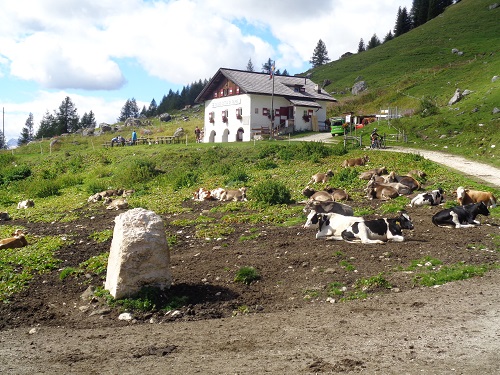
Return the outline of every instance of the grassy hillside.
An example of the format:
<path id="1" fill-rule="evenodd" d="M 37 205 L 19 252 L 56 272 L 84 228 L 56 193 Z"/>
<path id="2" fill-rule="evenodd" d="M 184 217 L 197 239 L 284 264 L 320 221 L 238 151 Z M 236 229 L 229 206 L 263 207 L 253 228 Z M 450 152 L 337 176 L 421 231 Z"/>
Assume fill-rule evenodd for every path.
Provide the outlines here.
<path id="1" fill-rule="evenodd" d="M 491 113 L 495 107 L 500 108 L 500 79 L 492 83 L 492 77 L 500 75 L 500 7 L 489 11 L 490 0 L 463 0 L 449 8 L 441 15 L 418 28 L 378 47 L 328 64 L 313 70 L 312 79 L 318 83 L 328 78 L 332 83 L 326 87 L 340 102 L 329 110 L 331 115 L 352 111 L 357 114 L 373 114 L 384 108 L 392 107 L 414 116 L 406 116 L 392 125 L 407 132 L 410 141 L 422 147 L 446 149 L 451 152 L 464 154 L 468 156 L 484 156 L 485 160 L 498 166 L 500 142 L 500 115 Z M 451 107 L 447 104 L 457 88 L 471 90 L 471 94 Z M 350 89 L 358 78 L 366 81 L 369 90 L 357 96 L 350 95 Z M 435 106 L 436 114 L 424 117 L 420 116 L 423 99 Z M 451 52 L 455 48 L 463 52 L 462 56 Z"/>

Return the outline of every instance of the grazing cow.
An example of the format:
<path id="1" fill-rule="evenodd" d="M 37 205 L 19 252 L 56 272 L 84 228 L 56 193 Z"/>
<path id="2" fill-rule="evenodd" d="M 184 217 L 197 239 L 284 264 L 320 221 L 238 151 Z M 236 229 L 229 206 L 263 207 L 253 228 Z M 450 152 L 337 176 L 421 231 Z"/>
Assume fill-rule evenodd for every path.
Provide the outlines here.
<path id="1" fill-rule="evenodd" d="M 211 192 L 211 191 L 204 188 L 199 188 L 198 190 L 193 193 L 193 199 L 197 201 L 203 201 L 210 200 L 212 199 Z"/>
<path id="2" fill-rule="evenodd" d="M 373 199 L 387 200 L 391 199 L 396 198 L 400 195 L 398 191 L 392 186 L 381 185 L 376 183 L 373 179 L 368 185 L 366 189 L 367 194 L 366 197 L 372 200 Z"/>
<path id="3" fill-rule="evenodd" d="M 330 178 L 331 177 L 335 176 L 334 175 L 333 171 L 330 169 L 325 173 L 317 173 L 311 177 L 311 179 L 308 184 L 313 183 L 326 183 Z"/>
<path id="4" fill-rule="evenodd" d="M 19 248 L 24 247 L 28 245 L 28 243 L 23 232 L 19 229 L 17 229 L 12 235 L 13 237 L 8 238 L 0 240 L 0 250 L 7 249 Z"/>
<path id="5" fill-rule="evenodd" d="M 384 167 L 376 168 L 363 172 L 359 175 L 359 178 L 363 180 L 370 180 L 374 175 L 379 176 L 384 175 L 382 174 L 387 174 L 388 172 L 385 166 Z"/>
<path id="6" fill-rule="evenodd" d="M 484 202 L 488 208 L 491 207 L 496 207 L 497 202 L 496 199 L 491 192 L 482 191 L 467 189 L 463 188 L 465 187 L 459 186 L 456 191 L 457 201 L 459 205 L 466 205 L 472 203 Z"/>
<path id="7" fill-rule="evenodd" d="M 328 213 L 320 214 L 312 210 L 308 217 L 308 220 L 304 226 L 305 229 L 315 224 L 318 224 L 318 230 L 316 234 L 316 239 L 325 238 L 328 240 L 342 240 L 341 233 L 352 224 L 355 222 L 365 220 L 361 217 L 347 216 L 336 213 Z"/>
<path id="8" fill-rule="evenodd" d="M 129 205 L 128 204 L 127 200 L 123 198 L 118 198 L 120 199 L 112 200 L 106 208 L 106 209 L 111 210 L 115 209 L 113 210 L 127 209 Z"/>
<path id="9" fill-rule="evenodd" d="M 360 242 L 364 244 L 380 244 L 388 241 L 399 242 L 403 242 L 404 238 L 402 234 L 402 229 L 413 229 L 414 227 L 409 216 L 406 212 L 401 212 L 396 218 L 385 218 L 370 220 L 365 220 L 360 222 L 356 222 L 351 225 L 340 234 L 345 241 L 352 242 Z"/>
<path id="10" fill-rule="evenodd" d="M 480 222 L 476 220 L 476 216 L 480 214 L 486 216 L 490 214 L 489 210 L 484 202 L 479 202 L 462 206 L 458 206 L 442 210 L 436 213 L 432 218 L 433 224 L 440 227 L 463 228 L 475 227 L 480 225 Z"/>
<path id="11" fill-rule="evenodd" d="M 6 212 L 0 212 L 0 221 L 7 221 L 11 219 L 8 213 Z"/>
<path id="12" fill-rule="evenodd" d="M 429 192 L 421 193 L 415 196 L 411 201 L 409 205 L 411 207 L 417 207 L 421 206 L 426 205 L 434 206 L 443 203 L 445 199 L 442 188 L 438 188 L 440 189 L 433 190 Z"/>
<path id="13" fill-rule="evenodd" d="M 362 166 L 369 162 L 369 158 L 366 154 L 365 156 L 358 158 L 347 159 L 343 161 L 342 166 L 342 167 L 346 168 L 347 167 Z"/>
<path id="14" fill-rule="evenodd" d="M 225 190 L 221 195 L 221 201 L 247 201 L 246 194 L 247 189 L 246 187 L 242 187 L 237 190 Z"/>
<path id="15" fill-rule="evenodd" d="M 25 209 L 29 208 L 34 207 L 34 201 L 30 199 L 26 200 L 25 200 L 18 203 L 17 209 Z"/>
<path id="16" fill-rule="evenodd" d="M 217 200 L 221 200 L 222 193 L 223 194 L 226 190 L 223 188 L 217 188 L 212 190 L 211 189 L 210 193 L 212 197 L 213 198 Z"/>

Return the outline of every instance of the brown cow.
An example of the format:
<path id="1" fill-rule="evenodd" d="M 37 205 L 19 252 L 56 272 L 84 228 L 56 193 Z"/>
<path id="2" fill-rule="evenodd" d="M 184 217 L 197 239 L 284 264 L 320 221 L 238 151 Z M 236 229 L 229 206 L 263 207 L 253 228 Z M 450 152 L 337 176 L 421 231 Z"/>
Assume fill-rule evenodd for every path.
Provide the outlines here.
<path id="1" fill-rule="evenodd" d="M 359 178 L 363 180 L 370 180 L 374 175 L 379 176 L 380 176 L 383 174 L 387 174 L 388 172 L 385 166 L 384 167 L 376 168 L 363 172 L 359 175 Z"/>
<path id="2" fill-rule="evenodd" d="M 308 184 L 313 183 L 326 183 L 330 178 L 331 177 L 335 176 L 334 175 L 333 171 L 330 169 L 325 173 L 317 173 L 311 177 L 311 179 Z"/>
<path id="3" fill-rule="evenodd" d="M 367 194 L 367 198 L 372 199 L 389 200 L 397 197 L 400 195 L 394 187 L 390 186 L 376 184 L 374 180 L 371 180 L 368 185 L 366 190 Z"/>
<path id="4" fill-rule="evenodd" d="M 369 159 L 368 155 L 366 155 L 364 156 L 359 158 L 347 159 L 343 161 L 342 166 L 342 167 L 346 168 L 347 167 L 362 166 L 369 162 Z"/>

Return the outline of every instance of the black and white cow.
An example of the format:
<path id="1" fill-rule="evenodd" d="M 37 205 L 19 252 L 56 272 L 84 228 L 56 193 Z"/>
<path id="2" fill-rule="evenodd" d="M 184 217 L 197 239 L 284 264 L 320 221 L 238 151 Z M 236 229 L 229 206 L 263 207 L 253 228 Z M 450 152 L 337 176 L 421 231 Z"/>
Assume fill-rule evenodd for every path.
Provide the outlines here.
<path id="1" fill-rule="evenodd" d="M 411 201 L 409 205 L 411 207 L 417 207 L 425 205 L 435 206 L 440 204 L 445 201 L 444 193 L 441 187 L 440 189 L 433 190 L 429 192 L 421 193 L 415 196 Z"/>
<path id="2" fill-rule="evenodd" d="M 311 211 L 310 215 L 308 216 L 308 220 L 304 226 L 306 228 L 316 224 L 318 225 L 318 230 L 316 234 L 316 239 L 324 238 L 328 240 L 342 240 L 341 232 L 355 222 L 365 220 L 361 217 L 347 216 L 336 213 L 324 213 L 322 214 Z"/>
<path id="3" fill-rule="evenodd" d="M 480 214 L 486 216 L 490 214 L 489 210 L 484 202 L 477 203 L 473 203 L 463 206 L 458 206 L 442 210 L 433 215 L 432 220 L 433 224 L 440 227 L 465 228 L 474 227 L 480 225 L 480 222 L 476 220 L 476 216 Z"/>
<path id="4" fill-rule="evenodd" d="M 403 242 L 404 238 L 402 234 L 402 229 L 413 229 L 414 227 L 409 216 L 406 212 L 401 212 L 398 217 L 392 218 L 384 218 L 371 220 L 359 221 L 352 224 L 341 233 L 342 238 L 346 241 L 351 242 L 360 242 L 364 244 L 380 244 L 388 241 Z"/>

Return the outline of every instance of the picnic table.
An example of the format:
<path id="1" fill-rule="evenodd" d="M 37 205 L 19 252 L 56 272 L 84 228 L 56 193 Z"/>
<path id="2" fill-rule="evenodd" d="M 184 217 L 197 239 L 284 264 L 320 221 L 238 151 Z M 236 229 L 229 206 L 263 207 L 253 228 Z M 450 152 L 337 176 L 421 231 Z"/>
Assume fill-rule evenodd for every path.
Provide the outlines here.
<path id="1" fill-rule="evenodd" d="M 157 136 L 156 139 L 157 143 L 166 143 L 164 144 L 171 143 L 179 143 L 179 137 L 175 136 Z"/>

